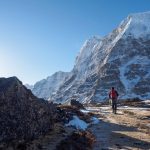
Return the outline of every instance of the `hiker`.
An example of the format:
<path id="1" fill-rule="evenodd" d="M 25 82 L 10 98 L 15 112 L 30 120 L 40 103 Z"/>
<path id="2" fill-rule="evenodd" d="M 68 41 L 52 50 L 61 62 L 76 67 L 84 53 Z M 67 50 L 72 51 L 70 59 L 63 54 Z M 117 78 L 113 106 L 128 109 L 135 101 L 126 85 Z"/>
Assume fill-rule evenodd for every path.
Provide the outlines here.
<path id="1" fill-rule="evenodd" d="M 114 87 L 112 87 L 110 92 L 109 93 L 109 99 L 111 99 L 112 109 L 114 114 L 115 113 L 116 115 L 117 105 L 117 99 L 119 95 L 117 91 L 116 91 Z"/>

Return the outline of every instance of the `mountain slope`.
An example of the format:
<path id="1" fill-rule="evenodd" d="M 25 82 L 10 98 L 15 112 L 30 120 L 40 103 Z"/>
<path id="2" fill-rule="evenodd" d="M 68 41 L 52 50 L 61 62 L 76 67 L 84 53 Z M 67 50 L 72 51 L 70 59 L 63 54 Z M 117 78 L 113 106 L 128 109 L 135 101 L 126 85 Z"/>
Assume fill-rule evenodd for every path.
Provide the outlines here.
<path id="1" fill-rule="evenodd" d="M 58 72 L 57 72 L 51 76 L 47 77 L 47 79 L 44 79 L 36 83 L 35 84 L 32 90 L 32 91 L 37 97 L 47 99 L 58 90 L 59 87 L 68 76 L 70 74 L 66 72 L 62 72 L 60 71 Z"/>
<path id="2" fill-rule="evenodd" d="M 132 14 L 122 21 L 118 28 L 117 28 L 112 32 L 108 35 L 102 38 L 94 37 L 85 42 L 78 56 L 74 67 L 70 74 L 70 76 L 60 87 L 58 92 L 50 98 L 59 102 L 63 102 L 70 99 L 70 98 L 74 97 L 78 100 L 83 102 L 98 101 L 104 100 L 108 98 L 108 91 L 112 86 L 116 87 L 119 92 L 121 99 L 138 97 L 143 99 L 150 98 L 150 68 L 150 22 L 149 24 L 150 16 L 150 12 L 146 12 L 144 13 Z"/>

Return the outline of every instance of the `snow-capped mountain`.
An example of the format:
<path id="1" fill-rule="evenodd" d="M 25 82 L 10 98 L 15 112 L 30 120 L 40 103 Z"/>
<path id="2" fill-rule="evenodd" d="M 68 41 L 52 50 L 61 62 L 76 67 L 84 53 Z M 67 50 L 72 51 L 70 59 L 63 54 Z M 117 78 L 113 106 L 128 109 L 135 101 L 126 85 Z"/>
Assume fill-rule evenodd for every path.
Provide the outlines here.
<path id="1" fill-rule="evenodd" d="M 76 59 L 75 65 L 68 78 L 62 83 L 58 90 L 55 94 L 50 98 L 58 102 L 63 102 L 73 97 L 82 102 L 99 101 L 104 100 L 108 98 L 108 93 L 109 89 L 113 86 L 117 89 L 121 98 L 131 98 L 138 97 L 142 99 L 150 98 L 150 12 L 141 13 L 133 14 L 129 15 L 126 19 L 122 21 L 120 25 L 108 35 L 102 38 L 95 36 L 85 42 L 78 55 Z"/>
<path id="2" fill-rule="evenodd" d="M 47 78 L 40 81 L 36 83 L 35 84 L 32 90 L 32 91 L 37 97 L 46 99 L 47 101 L 49 97 L 57 91 L 60 86 L 68 76 L 69 74 L 68 72 L 64 72 L 58 71 L 60 72 L 57 72 L 51 76 L 47 77 Z"/>
<path id="3" fill-rule="evenodd" d="M 108 98 L 108 91 L 113 85 L 118 91 L 121 99 L 138 97 L 142 99 L 150 98 L 150 12 L 145 12 L 141 13 L 132 14 L 122 21 L 120 25 L 108 35 L 104 37 L 95 36 L 86 41 L 83 45 L 76 59 L 75 64 L 73 69 L 70 73 L 58 72 L 51 76 L 46 79 L 40 81 L 35 84 L 32 90 L 35 95 L 42 98 L 48 99 L 48 98 L 58 102 L 64 102 L 71 99 L 73 97 L 82 102 L 99 101 L 104 100 Z"/>

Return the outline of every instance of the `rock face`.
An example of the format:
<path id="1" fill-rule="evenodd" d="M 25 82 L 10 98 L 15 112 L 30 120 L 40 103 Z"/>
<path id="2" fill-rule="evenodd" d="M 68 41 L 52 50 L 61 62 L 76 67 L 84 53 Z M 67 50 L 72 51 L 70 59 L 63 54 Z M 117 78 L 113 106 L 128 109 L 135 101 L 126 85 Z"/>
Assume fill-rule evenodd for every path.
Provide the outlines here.
<path id="1" fill-rule="evenodd" d="M 132 14 L 122 21 L 120 25 L 108 35 L 102 38 L 97 36 L 95 36 L 85 42 L 80 51 L 77 57 L 73 70 L 69 73 L 62 75 L 64 73 L 57 73 L 50 77 L 37 83 L 34 87 L 33 92 L 36 96 L 45 98 L 45 100 L 49 98 L 59 103 L 69 102 L 73 98 L 83 103 L 88 102 L 93 102 L 102 101 L 108 99 L 108 93 L 109 89 L 113 86 L 118 90 L 120 99 L 132 98 L 149 99 L 150 97 L 150 32 L 150 12 L 142 13 Z"/>
<path id="2" fill-rule="evenodd" d="M 55 109 L 53 105 L 48 103 L 47 101 L 40 99 L 34 96 L 30 90 L 26 89 L 26 87 L 22 85 L 22 84 L 16 77 L 13 77 L 9 78 L 0 78 L 0 142 L 9 142 L 13 140 L 29 140 L 39 136 L 39 135 L 44 134 L 48 131 L 53 128 L 53 118 Z"/>
<path id="3" fill-rule="evenodd" d="M 47 79 L 44 79 L 36 83 L 33 88 L 32 91 L 37 97 L 46 99 L 47 101 L 48 99 L 51 95 L 55 94 L 55 93 L 63 82 L 64 82 L 64 80 L 68 77 L 69 73 L 65 72 L 64 72 L 58 71 L 60 72 L 57 72 L 51 76 L 47 77 Z"/>
<path id="4" fill-rule="evenodd" d="M 118 28 L 114 30 L 108 35 L 102 38 L 97 37 L 93 37 L 85 42 L 85 43 L 81 49 L 76 61 L 75 65 L 68 78 L 59 88 L 55 95 L 50 98 L 58 102 L 64 102 L 74 97 L 79 101 L 83 103 L 85 102 L 98 101 L 102 101 L 108 98 L 108 93 L 109 89 L 113 86 L 117 89 L 119 93 L 120 99 L 131 98 L 137 97 L 141 99 L 145 99 L 150 98 L 150 35 L 150 12 L 144 12 L 146 13 L 130 14 L 126 19 L 122 21 Z"/>

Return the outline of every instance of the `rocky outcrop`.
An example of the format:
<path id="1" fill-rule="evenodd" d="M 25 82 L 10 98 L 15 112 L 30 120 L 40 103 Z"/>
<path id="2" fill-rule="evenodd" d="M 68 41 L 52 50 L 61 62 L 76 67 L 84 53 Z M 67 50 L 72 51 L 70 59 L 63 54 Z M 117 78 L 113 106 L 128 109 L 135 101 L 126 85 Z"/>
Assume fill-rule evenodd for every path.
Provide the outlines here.
<path id="1" fill-rule="evenodd" d="M 75 100 L 76 99 L 72 99 L 70 102 L 71 106 L 73 106 L 79 109 L 84 109 L 84 107 L 80 102 Z"/>
<path id="2" fill-rule="evenodd" d="M 44 134 L 53 128 L 53 120 L 55 109 L 53 105 L 42 99 L 40 99 L 34 96 L 30 90 L 26 89 L 26 87 L 22 85 L 21 81 L 19 81 L 16 77 L 12 77 L 10 78 L 0 78 L 0 142 L 8 142 L 16 140 L 30 140 L 36 138 L 40 135 Z"/>

